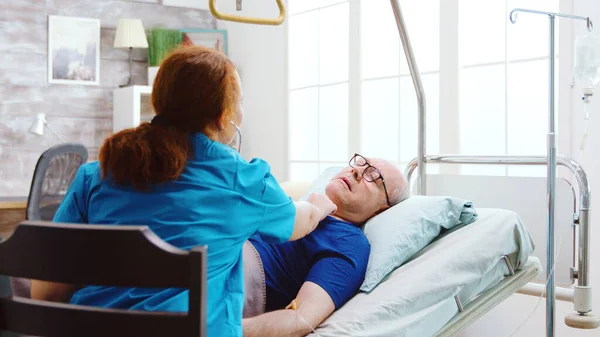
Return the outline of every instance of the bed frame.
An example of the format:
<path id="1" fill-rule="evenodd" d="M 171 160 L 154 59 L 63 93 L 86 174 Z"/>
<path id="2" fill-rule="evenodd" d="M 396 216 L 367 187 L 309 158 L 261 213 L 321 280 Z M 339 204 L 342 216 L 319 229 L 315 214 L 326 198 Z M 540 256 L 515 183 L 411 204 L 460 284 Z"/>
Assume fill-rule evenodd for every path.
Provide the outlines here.
<path id="1" fill-rule="evenodd" d="M 512 295 L 538 275 L 541 271 L 537 263 L 532 263 L 527 265 L 524 269 L 516 271 L 510 276 L 505 277 L 500 283 L 493 288 L 481 294 L 474 300 L 463 307 L 457 299 L 459 311 L 434 337 L 449 337 L 453 336 L 487 313 L 489 311 Z"/>

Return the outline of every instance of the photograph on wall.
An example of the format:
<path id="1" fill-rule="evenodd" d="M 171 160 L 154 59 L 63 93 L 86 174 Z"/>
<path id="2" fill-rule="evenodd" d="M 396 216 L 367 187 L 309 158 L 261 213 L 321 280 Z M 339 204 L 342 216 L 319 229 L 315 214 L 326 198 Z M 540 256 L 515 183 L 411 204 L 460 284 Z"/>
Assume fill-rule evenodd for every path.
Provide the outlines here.
<path id="1" fill-rule="evenodd" d="M 192 45 L 197 46 L 202 46 L 220 51 L 226 55 L 228 55 L 227 46 L 227 32 L 224 30 L 198 29 L 185 29 L 181 30 L 182 35 L 182 44 L 188 46 Z"/>
<path id="2" fill-rule="evenodd" d="M 99 81 L 100 53 L 100 23 L 99 19 L 57 16 L 48 16 L 48 83 L 69 84 L 98 85 Z"/>

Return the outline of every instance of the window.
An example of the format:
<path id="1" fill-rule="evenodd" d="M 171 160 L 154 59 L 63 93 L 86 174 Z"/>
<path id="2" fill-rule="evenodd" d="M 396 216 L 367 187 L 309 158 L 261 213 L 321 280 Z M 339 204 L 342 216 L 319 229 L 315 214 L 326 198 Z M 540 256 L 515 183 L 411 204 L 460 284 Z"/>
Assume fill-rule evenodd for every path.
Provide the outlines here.
<path id="1" fill-rule="evenodd" d="M 415 92 L 400 40 L 389 0 L 363 0 L 360 4 L 360 54 L 361 58 L 360 89 L 361 105 L 359 130 L 351 130 L 360 134 L 359 152 L 367 156 L 385 158 L 396 162 L 403 169 L 417 154 L 417 102 Z M 438 123 L 439 106 L 438 102 L 439 82 L 439 0 L 427 0 L 413 1 L 408 0 L 400 2 L 407 21 L 408 30 L 418 32 L 419 39 L 411 38 L 416 58 L 420 60 L 419 67 L 426 92 L 427 103 L 428 147 L 433 154 L 438 152 Z M 419 12 L 428 13 L 429 20 L 422 20 L 418 15 L 410 15 Z"/>
<path id="2" fill-rule="evenodd" d="M 290 178 L 297 180 L 312 180 L 326 168 L 335 165 L 344 165 L 348 158 L 349 64 L 349 2 L 328 0 L 290 0 L 289 35 L 289 142 Z"/>
<path id="3" fill-rule="evenodd" d="M 513 155 L 545 155 L 546 151 L 548 78 L 548 17 L 522 14 L 517 24 L 512 24 L 509 19 L 509 12 L 516 7 L 558 12 L 559 0 L 498 0 L 492 1 L 458 0 L 459 46 L 460 79 L 459 118 L 461 127 L 460 138 L 460 154 Z M 498 166 L 489 167 L 464 165 L 461 173 L 468 174 L 524 175 L 545 176 L 546 168 L 542 166 L 536 167 L 511 166 L 506 168 Z"/>
<path id="4" fill-rule="evenodd" d="M 415 92 L 396 27 L 389 0 L 290 0 L 289 33 L 289 180 L 313 179 L 329 166 L 342 165 L 356 152 L 372 157 L 381 157 L 394 161 L 403 169 L 417 154 L 417 104 Z M 523 14 L 515 26 L 508 19 L 509 10 L 519 7 L 558 11 L 559 0 L 419 0 L 400 0 L 401 6 L 425 89 L 427 108 L 427 154 L 439 153 L 442 143 L 445 153 L 492 155 L 544 155 L 547 126 L 547 68 L 548 62 L 547 17 Z M 525 175 L 545 175 L 545 167 L 487 167 L 463 165 L 459 171 L 463 174 Z M 440 132 L 440 120 L 455 120 L 455 130 Z M 428 172 L 437 172 L 438 168 L 428 165 Z M 444 104 L 449 99 L 457 104 Z M 440 92 L 445 94 L 443 103 Z"/>

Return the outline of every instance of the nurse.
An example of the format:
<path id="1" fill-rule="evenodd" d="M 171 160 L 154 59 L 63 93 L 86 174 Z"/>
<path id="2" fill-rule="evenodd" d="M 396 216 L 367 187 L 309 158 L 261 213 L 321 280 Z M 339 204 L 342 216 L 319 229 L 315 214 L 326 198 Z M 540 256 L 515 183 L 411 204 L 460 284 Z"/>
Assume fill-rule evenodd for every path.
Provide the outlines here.
<path id="1" fill-rule="evenodd" d="M 293 202 L 283 191 L 271 173 L 267 163 L 257 158 L 247 163 L 229 144 L 236 141 L 243 118 L 241 82 L 233 64 L 224 54 L 201 47 L 186 47 L 174 51 L 161 65 L 153 86 L 152 102 L 156 115 L 151 123 L 143 123 L 138 127 L 122 131 L 106 139 L 100 151 L 99 161 L 82 165 L 54 218 L 56 222 L 71 223 L 147 225 L 166 242 L 182 249 L 208 245 L 207 330 L 209 336 L 242 336 L 243 282 L 242 247 L 245 241 L 256 233 L 269 242 L 276 243 L 299 239 L 312 231 L 322 219 L 336 210 L 335 206 L 325 195 L 312 195 L 308 202 Z M 70 285 L 32 281 L 32 295 L 34 299 L 69 302 L 74 304 L 153 311 L 173 311 L 184 312 L 188 310 L 188 291 L 183 289 L 155 289 L 85 286 L 79 289 Z"/>

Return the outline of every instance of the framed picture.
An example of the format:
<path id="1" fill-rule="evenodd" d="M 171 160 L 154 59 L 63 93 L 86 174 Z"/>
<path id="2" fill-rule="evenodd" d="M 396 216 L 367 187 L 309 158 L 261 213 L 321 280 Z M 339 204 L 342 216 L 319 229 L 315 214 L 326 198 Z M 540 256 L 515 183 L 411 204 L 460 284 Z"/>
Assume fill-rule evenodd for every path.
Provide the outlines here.
<path id="1" fill-rule="evenodd" d="M 183 29 L 179 31 L 182 33 L 182 41 L 184 45 L 191 45 L 202 46 L 214 49 L 228 55 L 227 36 L 227 30 L 197 29 Z"/>
<path id="2" fill-rule="evenodd" d="M 89 18 L 68 17 L 52 15 L 48 17 L 48 83 L 69 84 L 99 85 L 100 49 L 100 20 Z"/>

